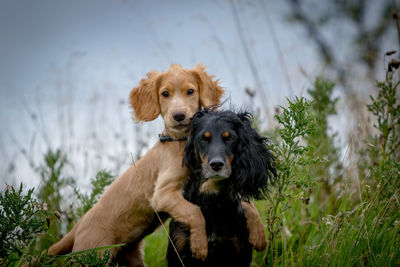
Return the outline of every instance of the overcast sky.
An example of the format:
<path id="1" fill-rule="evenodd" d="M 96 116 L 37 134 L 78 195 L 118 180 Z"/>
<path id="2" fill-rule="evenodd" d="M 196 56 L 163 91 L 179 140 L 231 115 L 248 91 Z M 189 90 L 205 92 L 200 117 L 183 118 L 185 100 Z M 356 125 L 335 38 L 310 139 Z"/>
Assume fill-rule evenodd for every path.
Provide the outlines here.
<path id="1" fill-rule="evenodd" d="M 199 62 L 206 64 L 209 73 L 215 75 L 226 89 L 227 106 L 247 107 L 254 111 L 265 103 L 269 110 L 284 103 L 284 97 L 304 94 L 309 82 L 300 68 L 312 78 L 321 73 L 318 57 L 304 32 L 296 25 L 286 22 L 287 6 L 281 1 L 234 1 L 245 39 L 269 102 L 253 104 L 244 92 L 244 87 L 255 88 L 256 83 L 238 33 L 231 1 L 109 1 L 103 0 L 65 1 L 43 0 L 37 1 L 1 0 L 0 5 L 0 179 L 17 182 L 24 181 L 30 186 L 37 186 L 39 181 L 29 164 L 38 166 L 46 149 L 61 148 L 67 152 L 72 173 L 81 179 L 84 186 L 98 169 L 109 168 L 118 175 L 130 165 L 129 151 L 135 154 L 136 146 L 143 141 L 150 147 L 155 141 L 157 134 L 162 129 L 161 121 L 134 126 L 127 101 L 129 92 L 149 70 L 166 70 L 171 63 L 178 63 L 189 69 Z M 278 51 L 278 42 L 283 55 Z"/>

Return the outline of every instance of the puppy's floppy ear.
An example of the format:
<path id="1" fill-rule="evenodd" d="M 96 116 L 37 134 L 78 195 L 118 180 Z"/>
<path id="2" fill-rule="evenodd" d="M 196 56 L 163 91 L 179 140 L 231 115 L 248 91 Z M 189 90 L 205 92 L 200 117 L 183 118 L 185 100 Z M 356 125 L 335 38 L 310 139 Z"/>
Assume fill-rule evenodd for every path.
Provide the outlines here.
<path id="1" fill-rule="evenodd" d="M 160 109 L 158 99 L 158 92 L 157 92 L 160 81 L 162 77 L 162 73 L 154 71 L 147 73 L 147 78 L 143 78 L 140 82 L 139 86 L 135 87 L 130 94 L 130 104 L 134 111 L 134 119 L 137 121 L 150 121 L 156 119 L 160 113 Z"/>
<path id="2" fill-rule="evenodd" d="M 195 113 L 191 119 L 190 127 L 191 127 L 187 142 L 185 147 L 183 160 L 182 162 L 184 167 L 186 167 L 190 170 L 196 168 L 196 163 L 198 163 L 197 158 L 198 160 L 198 155 L 196 150 L 194 147 L 194 138 L 197 132 L 199 120 L 205 115 L 207 111 L 203 110 L 204 111 L 199 111 Z"/>
<path id="3" fill-rule="evenodd" d="M 205 67 L 201 64 L 197 64 L 194 68 L 189 71 L 195 76 L 198 83 L 200 92 L 200 102 L 203 107 L 216 106 L 219 104 L 221 96 L 223 95 L 223 89 L 218 84 L 218 80 L 213 80 L 214 76 L 209 75 L 204 71 Z"/>
<path id="4" fill-rule="evenodd" d="M 262 199 L 267 189 L 268 183 L 272 181 L 276 176 L 275 162 L 274 157 L 270 150 L 267 147 L 267 139 L 260 136 L 251 126 L 251 115 L 248 113 L 241 113 L 237 115 L 240 118 L 242 125 L 237 128 L 239 137 L 238 151 L 236 151 L 232 165 L 233 171 L 236 175 L 236 179 L 235 183 L 238 183 L 239 189 L 243 198 L 247 199 L 250 198 Z"/>

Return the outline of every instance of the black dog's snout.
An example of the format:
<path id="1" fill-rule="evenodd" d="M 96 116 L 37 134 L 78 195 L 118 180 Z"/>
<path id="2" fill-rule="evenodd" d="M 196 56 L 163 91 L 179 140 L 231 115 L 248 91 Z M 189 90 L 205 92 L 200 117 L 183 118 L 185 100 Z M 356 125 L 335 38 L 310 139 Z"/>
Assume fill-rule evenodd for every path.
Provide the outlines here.
<path id="1" fill-rule="evenodd" d="M 211 160 L 210 164 L 211 168 L 215 171 L 217 171 L 221 170 L 224 165 L 224 162 L 223 161 L 219 159 L 214 159 L 216 160 Z"/>
<path id="2" fill-rule="evenodd" d="M 178 111 L 180 112 L 174 112 L 172 113 L 173 117 L 174 120 L 178 122 L 183 121 L 186 117 L 186 113 L 182 111 Z"/>

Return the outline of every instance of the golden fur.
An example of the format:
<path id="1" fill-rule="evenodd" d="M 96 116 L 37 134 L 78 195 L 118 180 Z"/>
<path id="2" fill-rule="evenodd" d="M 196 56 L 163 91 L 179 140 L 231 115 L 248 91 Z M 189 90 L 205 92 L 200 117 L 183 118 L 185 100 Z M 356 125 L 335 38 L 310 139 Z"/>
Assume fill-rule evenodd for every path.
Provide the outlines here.
<path id="1" fill-rule="evenodd" d="M 186 141 L 174 141 L 170 142 L 158 142 L 146 154 L 110 185 L 96 205 L 91 208 L 65 237 L 49 248 L 48 255 L 57 255 L 103 246 L 122 243 L 129 244 L 124 248 L 115 248 L 111 250 L 112 259 L 129 266 L 144 266 L 141 248 L 144 236 L 150 233 L 159 222 L 155 216 L 155 212 L 166 212 L 176 220 L 189 226 L 191 233 L 191 249 L 196 257 L 204 259 L 207 255 L 207 240 L 204 219 L 200 210 L 197 206 L 185 200 L 182 195 L 182 189 L 188 174 L 186 169 L 182 167 L 183 154 Z M 133 108 L 136 121 L 152 121 L 161 114 L 164 120 L 165 128 L 163 134 L 177 138 L 187 137 L 190 117 L 203 106 L 217 105 L 223 93 L 222 89 L 213 78 L 205 72 L 203 66 L 198 65 L 191 69 L 184 69 L 179 65 L 171 65 L 170 69 L 166 72 L 151 71 L 130 94 L 130 103 Z M 264 229 L 256 209 L 250 204 L 245 207 L 250 233 L 250 242 L 258 249 L 265 249 L 265 236 Z M 178 112 L 186 114 L 184 119 L 178 122 L 173 117 Z M 168 98 L 163 95 L 167 90 Z"/>

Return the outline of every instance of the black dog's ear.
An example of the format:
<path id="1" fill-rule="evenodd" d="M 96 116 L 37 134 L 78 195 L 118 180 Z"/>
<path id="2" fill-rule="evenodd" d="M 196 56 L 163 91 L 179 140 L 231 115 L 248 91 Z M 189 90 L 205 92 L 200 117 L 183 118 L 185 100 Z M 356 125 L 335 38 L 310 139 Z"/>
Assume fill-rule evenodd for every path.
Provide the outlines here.
<path id="1" fill-rule="evenodd" d="M 195 151 L 194 144 L 194 136 L 196 131 L 197 130 L 199 121 L 207 112 L 209 111 L 205 108 L 200 111 L 196 112 L 191 119 L 191 121 L 190 128 L 191 126 L 190 134 L 188 137 L 187 143 L 185 147 L 183 160 L 182 162 L 184 167 L 188 168 L 190 170 L 194 168 L 195 168 L 196 161 L 197 157 L 197 152 Z"/>
<path id="2" fill-rule="evenodd" d="M 242 125 L 238 127 L 239 142 L 232 165 L 233 171 L 236 175 L 236 182 L 239 187 L 238 189 L 244 199 L 254 198 L 259 199 L 264 198 L 264 194 L 267 190 L 268 183 L 272 181 L 276 177 L 275 160 L 273 155 L 267 147 L 267 143 L 268 139 L 260 136 L 251 126 L 251 115 L 248 113 L 241 113 L 237 115 L 241 119 Z"/>
<path id="3" fill-rule="evenodd" d="M 189 169 L 193 169 L 194 166 L 196 161 L 195 151 L 194 147 L 193 138 L 193 129 L 192 132 L 189 136 L 184 151 L 184 155 L 182 163 L 183 163 L 183 166 Z"/>

